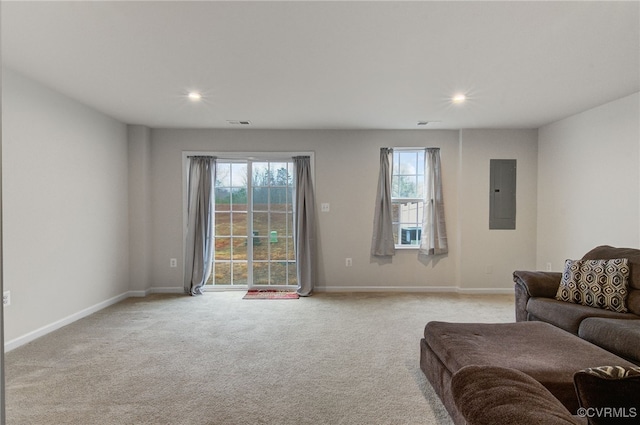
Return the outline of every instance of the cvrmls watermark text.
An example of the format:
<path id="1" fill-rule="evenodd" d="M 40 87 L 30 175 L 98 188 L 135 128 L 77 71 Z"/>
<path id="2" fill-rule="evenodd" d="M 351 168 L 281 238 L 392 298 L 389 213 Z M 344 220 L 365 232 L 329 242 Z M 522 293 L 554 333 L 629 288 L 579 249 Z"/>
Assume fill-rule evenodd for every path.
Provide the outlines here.
<path id="1" fill-rule="evenodd" d="M 581 417 L 594 418 L 633 418 L 637 417 L 637 409 L 634 407 L 627 408 L 625 407 L 598 407 L 582 408 L 582 407 L 577 410 L 577 415 Z"/>

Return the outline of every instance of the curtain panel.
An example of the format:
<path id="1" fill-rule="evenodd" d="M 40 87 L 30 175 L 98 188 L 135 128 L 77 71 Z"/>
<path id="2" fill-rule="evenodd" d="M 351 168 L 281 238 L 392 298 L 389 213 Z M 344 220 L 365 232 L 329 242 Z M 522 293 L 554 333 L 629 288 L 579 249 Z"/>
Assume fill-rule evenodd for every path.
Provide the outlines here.
<path id="1" fill-rule="evenodd" d="M 390 158 L 393 154 L 393 148 L 380 148 L 380 167 L 376 199 L 375 204 L 373 234 L 371 248 L 371 255 L 382 257 L 391 256 L 395 254 L 395 246 L 392 221 L 391 177 L 392 169 Z"/>
<path id="2" fill-rule="evenodd" d="M 422 232 L 420 248 L 419 250 L 422 255 L 439 255 L 448 253 L 448 245 L 445 221 L 441 171 L 440 152 L 440 148 L 427 148 L 425 151 L 425 172 L 428 174 L 425 176 L 426 190 Z"/>
<path id="3" fill-rule="evenodd" d="M 185 244 L 185 263 L 184 290 L 186 294 L 193 295 L 203 294 L 205 284 L 211 272 L 214 247 L 214 240 L 213 236 L 215 219 L 214 210 L 214 187 L 216 176 L 216 157 L 210 156 L 194 156 L 189 158 L 189 163 L 187 213 L 187 234 Z"/>
<path id="4" fill-rule="evenodd" d="M 316 279 L 316 235 L 315 200 L 309 156 L 297 156 L 293 158 L 295 169 L 296 184 L 295 189 L 294 234 L 294 246 L 297 265 L 297 278 L 298 284 L 297 293 L 301 296 L 308 296 L 312 294 Z"/>

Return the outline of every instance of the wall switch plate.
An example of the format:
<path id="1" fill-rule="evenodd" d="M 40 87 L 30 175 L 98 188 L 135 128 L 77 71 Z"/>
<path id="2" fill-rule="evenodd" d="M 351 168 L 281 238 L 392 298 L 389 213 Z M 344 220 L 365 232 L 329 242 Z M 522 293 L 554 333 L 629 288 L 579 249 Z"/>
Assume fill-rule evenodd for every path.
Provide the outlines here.
<path id="1" fill-rule="evenodd" d="M 176 268 L 177 266 L 177 259 L 175 258 L 171 258 L 170 261 L 170 267 L 172 268 Z"/>
<path id="2" fill-rule="evenodd" d="M 324 212 L 329 212 L 330 210 L 330 204 L 328 203 L 322 203 L 321 206 L 321 211 Z"/>
<path id="3" fill-rule="evenodd" d="M 352 265 L 352 258 L 347 258 L 346 257 L 345 262 L 346 267 L 351 267 Z"/>
<path id="4" fill-rule="evenodd" d="M 3 294 L 3 305 L 5 306 L 9 306 L 11 302 L 10 293 L 10 291 L 4 291 Z"/>

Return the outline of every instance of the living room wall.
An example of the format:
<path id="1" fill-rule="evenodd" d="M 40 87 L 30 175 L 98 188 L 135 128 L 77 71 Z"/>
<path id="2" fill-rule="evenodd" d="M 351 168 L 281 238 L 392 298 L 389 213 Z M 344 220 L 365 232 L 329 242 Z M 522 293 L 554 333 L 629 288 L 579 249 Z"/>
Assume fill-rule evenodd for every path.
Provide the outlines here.
<path id="1" fill-rule="evenodd" d="M 313 151 L 315 155 L 315 178 L 317 203 L 329 202 L 332 210 L 327 213 L 318 212 L 319 248 L 319 290 L 349 291 L 364 290 L 468 290 L 474 292 L 501 290 L 510 293 L 512 286 L 511 273 L 514 267 L 532 267 L 535 263 L 535 230 L 536 130 L 480 130 L 466 134 L 451 130 L 367 131 L 312 130 L 306 131 L 200 130 L 154 129 L 151 138 L 151 196 L 153 248 L 150 265 L 150 285 L 159 290 L 182 287 L 182 264 L 177 268 L 169 268 L 169 258 L 182 259 L 182 178 L 181 151 Z M 384 146 L 409 147 L 441 147 L 446 217 L 450 248 L 449 254 L 432 260 L 419 259 L 416 251 L 401 251 L 390 261 L 379 261 L 369 256 L 380 147 Z M 519 206 L 519 229 L 506 237 L 487 237 L 488 222 L 476 223 L 473 216 L 488 217 L 488 159 L 506 157 L 519 160 L 518 198 Z M 462 237 L 459 223 L 466 225 L 464 240 L 468 247 L 477 246 L 483 254 L 472 248 L 464 258 L 460 254 Z M 353 267 L 345 267 L 345 257 L 353 258 Z M 463 173 L 460 164 L 471 168 Z M 487 264 L 492 267 L 491 274 L 486 273 Z"/>
<path id="2" fill-rule="evenodd" d="M 127 162 L 127 139 L 126 126 L 8 69 L 3 69 L 2 93 L 3 193 L 3 254 L 4 290 L 11 291 L 11 305 L 4 309 L 5 341 L 35 337 L 45 328 L 49 330 L 81 314 L 88 309 L 97 308 L 128 291 L 129 252 L 128 247 Z"/>
<path id="3" fill-rule="evenodd" d="M 640 246 L 640 95 L 636 93 L 539 128 L 539 137 L 537 267 L 544 270 L 549 262 L 553 270 L 562 271 L 565 259 L 579 258 L 593 247 L 603 244 L 636 248 Z"/>
<path id="4" fill-rule="evenodd" d="M 459 232 L 461 285 L 465 288 L 474 288 L 478 290 L 485 288 L 508 288 L 511 292 L 513 285 L 512 274 L 514 270 L 528 270 L 534 267 L 535 259 L 537 172 L 537 130 L 523 130 L 500 129 L 496 130 L 461 130 L 460 181 Z M 491 159 L 515 159 L 517 164 L 516 213 L 516 229 L 503 230 L 489 229 L 489 199 L 490 189 L 489 168 Z"/>

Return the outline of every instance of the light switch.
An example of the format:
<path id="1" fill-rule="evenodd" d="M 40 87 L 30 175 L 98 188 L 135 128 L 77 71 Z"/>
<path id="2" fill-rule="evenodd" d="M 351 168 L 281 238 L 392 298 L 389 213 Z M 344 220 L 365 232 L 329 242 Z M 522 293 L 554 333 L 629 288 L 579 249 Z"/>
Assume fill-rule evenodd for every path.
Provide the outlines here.
<path id="1" fill-rule="evenodd" d="M 329 212 L 330 210 L 330 204 L 328 203 L 322 203 L 321 206 L 321 211 L 324 212 Z"/>

